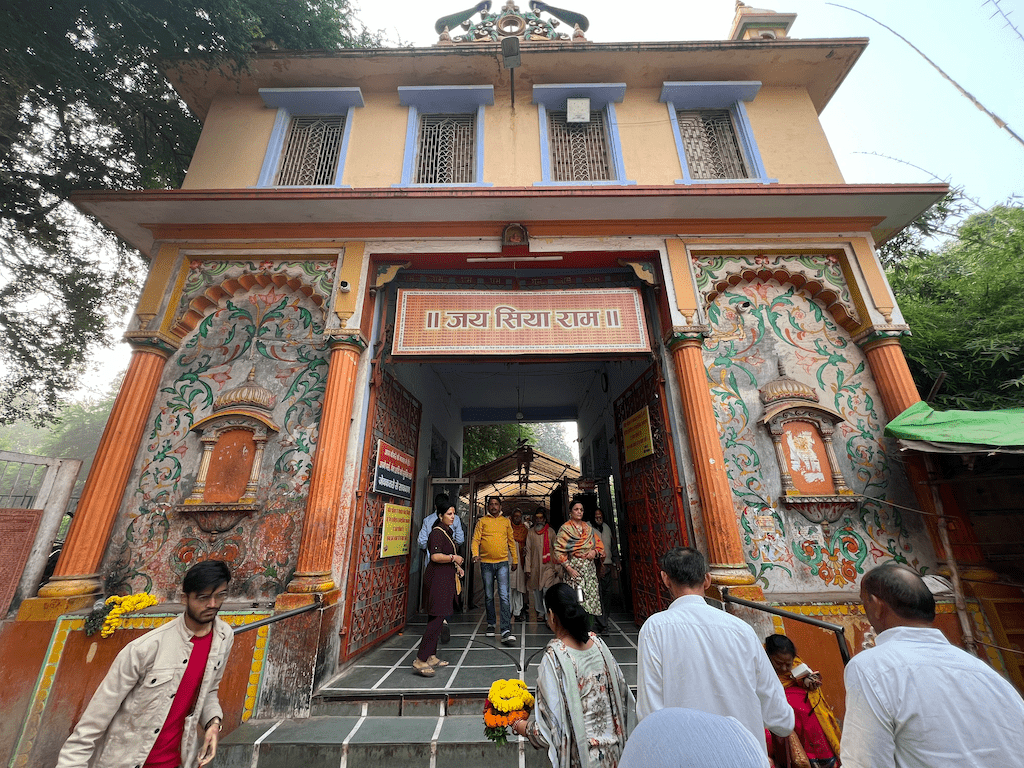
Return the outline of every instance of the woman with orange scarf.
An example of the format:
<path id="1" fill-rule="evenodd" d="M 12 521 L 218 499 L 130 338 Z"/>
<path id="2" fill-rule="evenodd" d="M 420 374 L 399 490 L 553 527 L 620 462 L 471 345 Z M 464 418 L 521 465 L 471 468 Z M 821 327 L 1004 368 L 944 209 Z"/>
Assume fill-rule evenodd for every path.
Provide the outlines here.
<path id="1" fill-rule="evenodd" d="M 596 562 L 603 559 L 604 553 L 603 543 L 588 523 L 583 520 L 584 508 L 582 502 L 576 501 L 571 504 L 569 519 L 560 527 L 555 541 L 553 559 L 564 567 L 567 574 L 566 582 L 583 591 L 583 608 L 593 617 L 600 617 L 602 613 L 596 569 Z"/>
<path id="2" fill-rule="evenodd" d="M 781 768 L 808 766 L 812 768 L 839 768 L 840 732 L 838 721 L 820 691 L 821 682 L 820 677 L 813 673 L 794 678 L 793 670 L 803 665 L 792 642 L 786 635 L 774 634 L 766 637 L 765 650 L 786 692 L 787 699 L 796 714 L 794 732 L 788 739 L 797 739 L 798 743 L 787 748 L 786 740 L 770 734 L 769 749 L 775 765 Z"/>

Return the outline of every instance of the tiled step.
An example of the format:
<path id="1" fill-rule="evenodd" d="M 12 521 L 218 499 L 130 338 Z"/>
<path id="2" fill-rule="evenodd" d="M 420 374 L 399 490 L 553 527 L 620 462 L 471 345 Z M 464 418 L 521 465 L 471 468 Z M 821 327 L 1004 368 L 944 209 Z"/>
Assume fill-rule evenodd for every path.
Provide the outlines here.
<path id="1" fill-rule="evenodd" d="M 253 721 L 244 724 L 221 741 L 216 758 L 216 765 L 226 768 L 332 768 L 351 766 L 361 768 L 434 768 L 480 766 L 500 768 L 542 768 L 549 765 L 546 754 L 515 737 L 509 744 L 500 747 L 485 739 L 481 714 L 443 716 L 316 716 L 301 720 Z"/>

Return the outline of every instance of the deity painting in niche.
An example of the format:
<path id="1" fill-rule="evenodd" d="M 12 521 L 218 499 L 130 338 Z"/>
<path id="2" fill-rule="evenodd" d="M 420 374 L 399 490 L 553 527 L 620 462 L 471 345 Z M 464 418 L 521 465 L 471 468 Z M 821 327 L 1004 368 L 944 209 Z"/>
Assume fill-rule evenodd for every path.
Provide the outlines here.
<path id="1" fill-rule="evenodd" d="M 830 495 L 835 493 L 835 488 L 831 478 L 831 471 L 824 445 L 816 425 L 806 421 L 795 420 L 786 422 L 781 426 L 784 438 L 782 442 L 794 487 L 802 495 Z"/>

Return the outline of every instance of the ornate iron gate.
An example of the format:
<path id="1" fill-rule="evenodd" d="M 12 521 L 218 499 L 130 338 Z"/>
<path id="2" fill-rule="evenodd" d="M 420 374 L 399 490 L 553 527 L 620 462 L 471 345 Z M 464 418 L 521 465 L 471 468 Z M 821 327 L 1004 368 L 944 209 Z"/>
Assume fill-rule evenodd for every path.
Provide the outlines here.
<path id="1" fill-rule="evenodd" d="M 689 545 L 673 445 L 667 419 L 665 392 L 659 364 L 655 363 L 640 376 L 615 402 L 614 408 L 627 533 L 634 614 L 638 623 L 653 613 L 664 608 L 658 562 L 658 557 L 670 547 Z M 653 449 L 653 454 L 627 463 L 622 435 L 624 420 L 648 407 Z"/>
<path id="2" fill-rule="evenodd" d="M 348 629 L 342 640 L 342 659 L 347 660 L 402 628 L 406 621 L 411 554 L 386 558 L 380 557 L 384 509 L 386 503 L 412 504 L 412 502 L 372 492 L 378 441 L 382 439 L 402 451 L 415 457 L 417 452 L 421 409 L 421 404 L 392 376 L 384 370 L 379 377 L 371 393 L 370 416 L 361 482 L 362 497 L 354 531 L 344 626 Z"/>

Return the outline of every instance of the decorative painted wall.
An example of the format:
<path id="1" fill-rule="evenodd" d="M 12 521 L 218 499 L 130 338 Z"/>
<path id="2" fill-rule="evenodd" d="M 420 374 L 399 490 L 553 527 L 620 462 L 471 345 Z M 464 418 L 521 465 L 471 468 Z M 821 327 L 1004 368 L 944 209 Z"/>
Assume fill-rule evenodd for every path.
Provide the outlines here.
<path id="1" fill-rule="evenodd" d="M 324 312 L 335 274 L 334 261 L 193 261 L 188 271 L 172 325 L 188 332 L 179 348 L 168 361 L 103 567 L 108 591 L 148 590 L 163 598 L 173 597 L 185 570 L 197 560 L 215 556 L 231 563 L 233 571 L 232 594 L 253 597 L 272 597 L 284 590 L 295 566 L 327 372 L 328 352 L 322 345 Z M 270 436 L 262 457 L 254 511 L 229 530 L 211 533 L 200 529 L 195 517 L 176 508 L 192 493 L 203 448 L 192 426 L 212 413 L 215 399 L 244 384 L 251 370 L 256 384 L 269 391 L 274 403 L 269 415 L 280 431 Z"/>
<path id="2" fill-rule="evenodd" d="M 858 577 L 875 564 L 894 559 L 927 571 L 935 566 L 932 549 L 920 517 L 881 502 L 892 501 L 912 508 L 913 499 L 902 471 L 892 459 L 895 447 L 882 435 L 886 417 L 864 356 L 843 327 L 803 290 L 774 279 L 735 280 L 743 270 L 779 270 L 802 275 L 815 295 L 825 294 L 839 317 L 852 305 L 842 271 L 835 259 L 827 256 L 695 257 L 696 278 L 702 293 L 715 295 L 707 309 L 712 332 L 703 353 L 743 537 L 747 564 L 767 593 L 801 593 L 856 589 Z M 779 466 L 768 430 L 759 420 L 765 415 L 758 390 L 779 375 L 779 358 L 787 376 L 814 388 L 822 404 L 844 417 L 835 429 L 834 444 L 839 466 L 849 487 L 856 493 L 854 508 L 829 527 L 815 524 L 780 503 L 781 483 Z"/>

